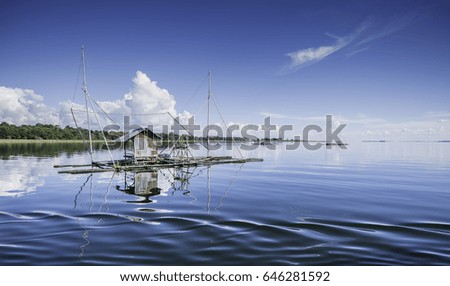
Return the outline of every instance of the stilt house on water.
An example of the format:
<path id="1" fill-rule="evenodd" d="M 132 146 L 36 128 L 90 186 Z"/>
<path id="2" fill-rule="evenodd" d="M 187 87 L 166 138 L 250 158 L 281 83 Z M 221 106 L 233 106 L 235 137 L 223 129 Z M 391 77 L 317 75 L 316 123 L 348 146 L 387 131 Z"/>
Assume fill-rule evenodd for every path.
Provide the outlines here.
<path id="1" fill-rule="evenodd" d="M 146 128 L 139 128 L 131 131 L 125 135 L 121 137 L 114 140 L 114 142 L 123 144 L 124 151 L 124 155 L 125 159 L 129 159 L 133 160 L 136 164 L 144 162 L 149 163 L 156 162 L 158 158 L 157 146 L 158 140 L 161 140 L 161 137 L 154 133 L 150 130 Z M 127 146 L 130 141 L 132 141 L 132 151 L 127 150 Z"/>
<path id="2" fill-rule="evenodd" d="M 209 166 L 217 164 L 239 164 L 249 162 L 260 162 L 264 160 L 260 158 L 244 158 L 238 149 L 241 158 L 234 158 L 230 156 L 211 156 L 209 150 L 209 144 L 208 129 L 205 148 L 207 152 L 206 156 L 193 156 L 189 149 L 189 143 L 183 144 L 177 141 L 171 148 L 170 154 L 160 154 L 157 149 L 158 145 L 158 141 L 162 142 L 162 138 L 148 129 L 144 128 L 140 128 L 132 130 L 123 136 L 113 141 L 115 143 L 121 143 L 124 151 L 124 159 L 114 159 L 107 140 L 103 133 L 104 142 L 109 152 L 110 157 L 110 161 L 94 161 L 94 150 L 92 144 L 90 113 L 94 113 L 98 126 L 103 129 L 96 112 L 96 106 L 113 122 L 111 118 L 89 94 L 87 90 L 84 57 L 84 49 L 82 46 L 83 88 L 86 105 L 86 121 L 88 126 L 89 136 L 88 145 L 80 130 L 81 136 L 91 157 L 91 162 L 82 164 L 55 165 L 54 168 L 72 168 L 59 171 L 59 173 L 67 173 L 74 174 L 117 171 L 153 171 L 159 168 L 172 168 L 198 166 Z M 208 115 L 207 126 L 209 126 L 210 117 L 211 81 L 211 71 L 208 74 L 209 81 L 208 94 Z M 72 108 L 71 111 L 75 124 L 79 129 L 79 127 Z M 131 152 L 127 149 L 127 145 L 132 142 Z M 81 167 L 90 167 L 85 169 L 77 169 Z M 90 105 L 92 111 L 88 110 Z M 148 182 L 153 181 L 149 178 Z"/>

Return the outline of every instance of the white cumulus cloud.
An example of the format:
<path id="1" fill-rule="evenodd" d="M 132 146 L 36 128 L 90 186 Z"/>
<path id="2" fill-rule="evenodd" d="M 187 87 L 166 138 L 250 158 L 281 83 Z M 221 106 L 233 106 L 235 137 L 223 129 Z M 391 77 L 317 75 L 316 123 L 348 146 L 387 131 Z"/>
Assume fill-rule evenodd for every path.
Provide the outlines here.
<path id="1" fill-rule="evenodd" d="M 134 85 L 130 92 L 125 95 L 126 103 L 128 107 L 135 112 L 149 113 L 168 112 L 175 116 L 175 106 L 176 102 L 173 96 L 165 89 L 158 86 L 156 81 L 152 81 L 146 74 L 138 70 L 133 80 Z"/>
<path id="2" fill-rule="evenodd" d="M 133 85 L 130 91 L 123 98 L 123 104 L 125 111 L 131 114 L 136 123 L 141 124 L 154 124 L 156 125 L 173 123 L 173 122 L 170 116 L 165 114 L 168 113 L 175 117 L 177 113 L 175 109 L 176 102 L 173 95 L 167 90 L 158 86 L 157 82 L 152 80 L 144 73 L 140 71 L 137 71 L 133 79 Z M 105 101 L 100 104 L 105 105 Z"/>
<path id="3" fill-rule="evenodd" d="M 43 103 L 43 96 L 36 94 L 33 90 L 0 86 L 0 96 L 1 100 L 0 111 L 0 121 L 5 122 L 12 123 L 17 125 L 42 123 L 55 124 L 59 123 L 58 113 L 56 109 L 52 107 L 50 107 Z"/>
<path id="4" fill-rule="evenodd" d="M 118 124 L 122 126 L 124 120 L 123 116 L 127 114 L 130 118 L 129 123 L 143 127 L 150 125 L 159 126 L 165 124 L 173 124 L 173 118 L 178 116 L 181 122 L 186 122 L 188 118 L 192 116 L 188 111 L 177 112 L 175 107 L 176 101 L 173 95 L 166 89 L 161 87 L 153 80 L 143 72 L 137 71 L 132 80 L 132 84 L 129 92 L 118 98 L 105 101 L 96 101 L 103 111 L 107 113 Z M 50 124 L 58 124 L 61 126 L 74 125 L 71 109 L 73 109 L 75 117 L 79 126 L 86 128 L 87 126 L 86 108 L 84 102 L 76 103 L 69 100 L 59 102 L 59 108 L 51 107 L 44 103 L 44 97 L 35 93 L 33 90 L 0 86 L 0 96 L 2 103 L 0 106 L 0 122 L 6 122 L 18 125 L 25 124 L 29 124 L 33 125 L 37 123 Z M 107 115 L 100 113 L 100 109 L 95 103 L 89 107 L 90 113 L 90 122 L 93 129 L 100 129 L 92 110 L 93 106 L 98 113 L 101 127 L 113 123 Z M 94 99 L 96 95 L 91 95 Z"/>

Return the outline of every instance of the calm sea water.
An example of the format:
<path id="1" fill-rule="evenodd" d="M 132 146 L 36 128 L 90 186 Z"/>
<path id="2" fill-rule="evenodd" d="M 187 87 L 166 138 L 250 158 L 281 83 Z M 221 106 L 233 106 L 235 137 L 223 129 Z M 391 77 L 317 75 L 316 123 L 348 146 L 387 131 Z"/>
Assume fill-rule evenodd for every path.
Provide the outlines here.
<path id="1" fill-rule="evenodd" d="M 58 174 L 52 165 L 85 162 L 90 159 L 81 145 L 61 144 L 32 144 L 0 145 L 0 231 L 0 265 L 450 265 L 450 143 L 387 143 L 357 143 L 349 145 L 347 150 L 338 149 L 310 151 L 303 149 L 287 152 L 281 143 L 274 151 L 262 146 L 243 155 L 264 158 L 264 162 L 235 165 L 219 165 L 186 170 L 167 169 L 146 173 L 103 173 L 74 175 Z M 106 156 L 106 151 L 98 150 L 99 155 Z"/>

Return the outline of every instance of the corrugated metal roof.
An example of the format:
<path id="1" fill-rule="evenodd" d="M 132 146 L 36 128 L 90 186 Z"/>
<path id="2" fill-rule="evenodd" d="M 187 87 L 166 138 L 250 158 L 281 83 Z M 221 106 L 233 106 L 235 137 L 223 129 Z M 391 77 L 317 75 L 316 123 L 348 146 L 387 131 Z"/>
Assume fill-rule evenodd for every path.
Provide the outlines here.
<path id="1" fill-rule="evenodd" d="M 142 128 L 138 128 L 138 129 L 131 130 L 131 131 L 123 136 L 118 138 L 113 141 L 115 142 L 119 142 L 123 143 L 133 139 L 136 136 L 145 131 L 148 135 L 151 138 L 156 139 L 160 139 L 162 138 L 151 131 L 147 129 Z"/>

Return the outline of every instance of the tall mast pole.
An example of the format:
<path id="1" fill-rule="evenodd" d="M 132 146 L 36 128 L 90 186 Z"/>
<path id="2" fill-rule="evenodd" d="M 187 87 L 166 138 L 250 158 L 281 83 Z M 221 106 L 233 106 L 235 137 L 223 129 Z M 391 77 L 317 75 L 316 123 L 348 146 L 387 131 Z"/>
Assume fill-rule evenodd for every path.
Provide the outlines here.
<path id="1" fill-rule="evenodd" d="M 207 114 L 207 157 L 211 156 L 210 155 L 210 149 L 209 151 L 210 145 L 209 137 L 210 125 L 210 107 L 211 89 L 211 70 L 209 70 L 208 77 L 208 95 Z"/>
<path id="2" fill-rule="evenodd" d="M 208 111 L 207 118 L 207 157 L 210 157 L 210 143 L 209 139 L 210 123 L 210 109 L 211 89 L 211 70 L 209 70 L 208 77 L 208 94 L 207 113 Z M 207 171 L 207 182 L 208 198 L 207 209 L 209 215 L 210 210 L 211 198 L 210 177 L 210 166 L 208 166 Z"/>
<path id="3" fill-rule="evenodd" d="M 83 90 L 85 98 L 85 105 L 87 117 L 88 130 L 89 138 L 89 145 L 90 149 L 89 150 L 91 157 L 91 162 L 93 162 L 93 153 L 92 136 L 91 132 L 90 119 L 88 107 L 88 99 L 89 95 L 87 90 L 86 75 L 85 63 L 84 46 L 82 46 L 82 58 L 83 78 Z"/>

